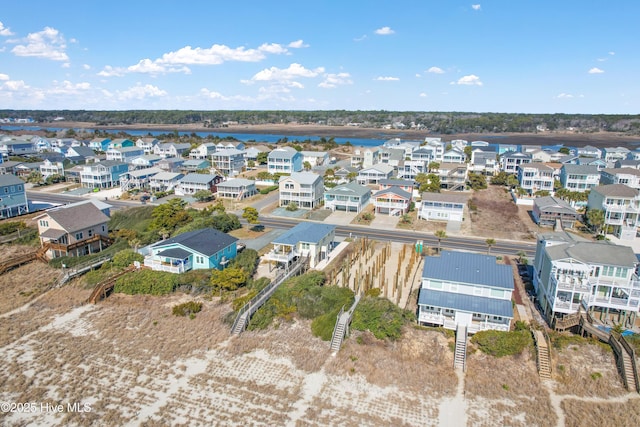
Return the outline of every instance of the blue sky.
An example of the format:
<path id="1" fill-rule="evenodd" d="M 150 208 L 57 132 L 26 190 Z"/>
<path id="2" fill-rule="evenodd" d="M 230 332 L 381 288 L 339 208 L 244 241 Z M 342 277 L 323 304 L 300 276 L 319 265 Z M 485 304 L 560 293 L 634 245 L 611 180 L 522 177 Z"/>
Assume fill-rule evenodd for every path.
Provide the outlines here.
<path id="1" fill-rule="evenodd" d="M 232 1 L 38 1 L 4 2 L 0 10 L 0 109 L 203 109 L 366 110 L 640 114 L 639 2 L 635 0 L 583 1 L 510 0 L 467 2 L 453 0 L 379 1 Z"/>

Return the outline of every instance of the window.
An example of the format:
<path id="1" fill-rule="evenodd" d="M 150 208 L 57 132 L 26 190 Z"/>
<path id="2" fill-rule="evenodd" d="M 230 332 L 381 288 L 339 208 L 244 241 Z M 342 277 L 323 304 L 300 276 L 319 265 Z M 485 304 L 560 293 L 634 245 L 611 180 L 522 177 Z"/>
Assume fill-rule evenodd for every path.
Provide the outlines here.
<path id="1" fill-rule="evenodd" d="M 430 286 L 428 286 L 432 289 L 441 289 L 443 288 L 443 284 L 442 281 L 432 280 L 430 282 Z"/>
<path id="2" fill-rule="evenodd" d="M 491 289 L 490 296 L 494 298 L 503 298 L 504 296 L 504 291 L 499 289 Z"/>
<path id="3" fill-rule="evenodd" d="M 91 229 L 89 229 L 87 233 L 88 233 L 88 237 L 92 237 L 93 235 L 93 230 Z"/>
<path id="4" fill-rule="evenodd" d="M 75 239 L 78 240 L 82 240 L 83 238 L 83 233 L 81 232 L 79 232 L 75 234 Z"/>

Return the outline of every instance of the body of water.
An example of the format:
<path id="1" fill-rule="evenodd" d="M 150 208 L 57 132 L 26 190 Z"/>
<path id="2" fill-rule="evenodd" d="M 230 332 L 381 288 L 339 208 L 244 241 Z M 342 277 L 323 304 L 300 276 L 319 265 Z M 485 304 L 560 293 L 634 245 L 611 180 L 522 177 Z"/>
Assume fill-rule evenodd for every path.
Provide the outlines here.
<path id="1" fill-rule="evenodd" d="M 217 136 L 221 138 L 232 137 L 240 141 L 246 142 L 275 143 L 279 140 L 286 138 L 290 141 L 298 140 L 303 141 L 308 139 L 313 140 L 320 140 L 321 136 L 311 135 L 294 135 L 260 134 L 231 133 L 216 131 L 204 131 L 200 132 L 180 131 L 178 135 L 190 135 L 193 133 L 203 138 L 210 136 Z M 390 138 L 380 135 L 380 138 L 350 138 L 334 137 L 335 142 L 339 144 L 344 144 L 348 142 L 355 146 L 363 146 L 367 147 L 380 146 Z M 164 134 L 172 134 L 173 132 L 165 130 L 113 129 L 102 129 L 100 130 L 109 133 L 114 133 L 124 132 L 134 137 L 158 136 Z M 65 131 L 68 129 L 62 128 L 55 128 L 31 126 L 1 125 L 0 130 L 13 131 Z M 75 131 L 81 131 L 93 133 L 95 129 L 85 128 L 80 129 L 76 128 Z"/>

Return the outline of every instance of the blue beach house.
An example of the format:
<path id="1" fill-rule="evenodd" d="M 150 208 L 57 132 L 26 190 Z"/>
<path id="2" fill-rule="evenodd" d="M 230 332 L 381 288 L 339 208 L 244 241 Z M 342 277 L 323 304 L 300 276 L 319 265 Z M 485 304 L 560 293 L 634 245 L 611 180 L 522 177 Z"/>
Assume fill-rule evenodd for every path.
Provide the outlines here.
<path id="1" fill-rule="evenodd" d="M 144 261 L 145 266 L 157 271 L 164 271 L 174 273 L 182 273 L 192 270 L 215 268 L 221 270 L 227 266 L 230 260 L 234 259 L 237 254 L 236 238 L 212 228 L 205 228 L 181 234 L 166 240 L 161 241 L 149 247 L 149 252 Z"/>

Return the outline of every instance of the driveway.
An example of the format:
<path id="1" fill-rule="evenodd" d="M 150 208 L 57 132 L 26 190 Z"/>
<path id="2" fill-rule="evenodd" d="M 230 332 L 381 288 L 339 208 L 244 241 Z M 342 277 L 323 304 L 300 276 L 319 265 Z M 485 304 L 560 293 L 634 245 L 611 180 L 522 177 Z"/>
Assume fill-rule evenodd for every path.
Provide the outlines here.
<path id="1" fill-rule="evenodd" d="M 372 228 L 389 229 L 395 229 L 400 218 L 399 216 L 392 216 L 381 214 L 376 214 L 373 220 L 370 225 Z"/>
<path id="2" fill-rule="evenodd" d="M 349 225 L 353 221 L 357 214 L 352 212 L 352 213 L 345 212 L 341 211 L 333 211 L 328 217 L 324 219 L 324 222 L 327 223 L 339 225 Z"/>

